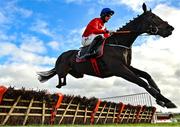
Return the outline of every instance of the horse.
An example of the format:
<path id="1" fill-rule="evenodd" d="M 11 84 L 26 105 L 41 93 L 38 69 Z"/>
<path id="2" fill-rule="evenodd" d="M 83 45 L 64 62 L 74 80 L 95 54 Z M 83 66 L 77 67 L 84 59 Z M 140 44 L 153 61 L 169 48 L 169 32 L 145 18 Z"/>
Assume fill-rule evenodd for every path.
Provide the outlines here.
<path id="1" fill-rule="evenodd" d="M 157 104 L 163 107 L 172 108 L 176 108 L 176 105 L 168 99 L 162 95 L 160 90 L 150 75 L 146 72 L 138 69 L 132 66 L 131 65 L 132 49 L 132 45 L 136 38 L 141 34 L 158 35 L 164 38 L 171 35 L 174 28 L 170 25 L 169 25 L 167 21 L 164 21 L 150 10 L 148 10 L 144 2 L 142 6 L 143 10 L 143 13 L 127 23 L 123 26 L 117 29 L 115 33 L 105 40 L 104 49 L 103 47 L 104 54 L 100 57 L 95 59 L 95 68 L 93 65 L 91 59 L 87 60 L 83 62 L 78 62 L 76 61 L 79 50 L 71 50 L 64 52 L 59 56 L 57 60 L 54 68 L 48 71 L 40 72 L 38 74 L 39 78 L 38 78 L 40 82 L 44 82 L 51 78 L 57 74 L 58 75 L 59 83 L 56 87 L 59 88 L 62 86 L 66 85 L 66 78 L 67 74 L 69 74 L 76 78 L 83 78 L 84 74 L 95 76 L 100 78 L 104 78 L 114 76 L 120 77 L 126 80 L 136 84 L 141 87 L 142 87 L 151 95 L 156 99 Z M 147 80 L 146 83 L 143 79 Z M 63 77 L 63 83 L 61 80 Z M 93 70 L 96 69 L 97 71 Z"/>

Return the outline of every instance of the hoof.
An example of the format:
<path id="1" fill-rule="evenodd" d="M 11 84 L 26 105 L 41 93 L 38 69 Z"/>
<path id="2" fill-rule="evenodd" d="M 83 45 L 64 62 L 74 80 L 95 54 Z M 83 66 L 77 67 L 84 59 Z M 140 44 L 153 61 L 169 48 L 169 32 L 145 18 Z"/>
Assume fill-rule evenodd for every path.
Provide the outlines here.
<path id="1" fill-rule="evenodd" d="M 161 106 L 164 107 L 165 107 L 165 103 L 163 101 L 157 100 L 156 99 L 156 103 Z"/>
<path id="2" fill-rule="evenodd" d="M 62 88 L 60 87 L 67 85 L 63 83 L 58 85 L 57 84 L 56 88 Z"/>
<path id="3" fill-rule="evenodd" d="M 170 102 L 166 103 L 165 102 L 165 107 L 170 108 L 177 108 L 177 107 L 174 103 Z"/>
<path id="4" fill-rule="evenodd" d="M 56 88 L 61 88 L 63 86 L 61 85 L 57 85 Z"/>

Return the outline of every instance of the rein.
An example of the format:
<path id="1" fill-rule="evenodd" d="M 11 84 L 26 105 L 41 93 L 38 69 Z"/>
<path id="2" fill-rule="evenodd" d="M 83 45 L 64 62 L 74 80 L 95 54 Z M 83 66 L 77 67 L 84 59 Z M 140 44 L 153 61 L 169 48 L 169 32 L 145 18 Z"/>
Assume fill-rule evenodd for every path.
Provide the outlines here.
<path id="1" fill-rule="evenodd" d="M 113 34 L 125 34 L 134 33 L 134 31 L 118 31 L 116 32 L 111 33 Z"/>
<path id="2" fill-rule="evenodd" d="M 125 34 L 136 33 L 138 33 L 134 31 L 130 31 L 126 30 L 128 31 L 117 31 L 112 33 L 112 35 L 115 34 Z M 131 47 L 128 47 L 123 45 L 115 44 L 105 44 L 105 45 L 113 47 L 118 47 L 127 49 L 131 49 Z M 117 41 L 116 38 L 115 41 Z"/>
<path id="3" fill-rule="evenodd" d="M 113 34 L 130 34 L 130 33 L 138 33 L 138 32 L 135 32 L 135 31 L 117 31 L 117 32 L 112 32 L 112 36 Z M 145 33 L 138 36 L 151 36 L 148 33 Z M 158 32 L 158 28 L 156 28 L 156 31 L 154 33 L 157 33 Z M 151 31 L 151 32 L 153 32 Z M 139 33 L 140 33 L 140 32 Z"/>

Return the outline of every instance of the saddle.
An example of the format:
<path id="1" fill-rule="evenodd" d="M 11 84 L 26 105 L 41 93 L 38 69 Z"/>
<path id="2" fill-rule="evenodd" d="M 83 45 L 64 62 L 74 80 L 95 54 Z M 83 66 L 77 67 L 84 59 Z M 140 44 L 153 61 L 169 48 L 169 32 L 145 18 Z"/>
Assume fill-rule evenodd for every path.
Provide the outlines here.
<path id="1" fill-rule="evenodd" d="M 102 56 L 104 52 L 103 51 L 105 43 L 105 40 L 101 40 L 100 42 L 96 42 L 100 44 L 92 48 L 94 49 L 93 53 L 91 53 L 91 55 L 87 58 L 82 57 L 87 53 L 87 51 L 89 48 L 89 46 L 81 47 L 77 55 L 76 56 L 76 62 L 83 62 L 88 60 L 92 58 L 98 58 Z"/>

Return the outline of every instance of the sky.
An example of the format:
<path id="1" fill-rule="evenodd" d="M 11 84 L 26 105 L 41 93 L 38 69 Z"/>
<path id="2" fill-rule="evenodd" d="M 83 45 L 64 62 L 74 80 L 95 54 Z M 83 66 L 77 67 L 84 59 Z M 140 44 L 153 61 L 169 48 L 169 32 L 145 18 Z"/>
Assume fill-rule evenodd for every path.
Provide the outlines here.
<path id="1" fill-rule="evenodd" d="M 47 90 L 53 93 L 56 92 L 60 92 L 64 94 L 70 94 L 90 97 L 94 96 L 98 98 L 131 94 L 145 92 L 144 89 L 119 77 L 112 77 L 104 79 L 85 75 L 83 79 L 77 79 L 69 75 L 67 77 L 67 85 L 58 90 L 55 86 L 58 84 L 57 75 L 45 83 L 41 83 L 37 80 L 37 76 L 36 72 L 41 71 L 45 71 L 53 68 L 57 58 L 60 54 L 68 50 L 75 49 L 79 49 L 81 46 L 81 38 L 83 31 L 90 20 L 96 17 L 98 17 L 102 8 L 108 7 L 115 11 L 115 13 L 106 26 L 109 30 L 115 30 L 124 25 L 138 15 L 142 14 L 142 5 L 144 1 L 150 10 L 151 7 L 152 12 L 156 14 L 175 28 L 172 35 L 166 38 L 164 38 L 157 36 L 139 36 L 134 43 L 132 48 L 133 52 L 132 57 L 132 66 L 148 72 L 154 79 L 160 88 L 163 94 L 171 100 L 177 105 L 180 106 L 180 59 L 179 55 L 180 39 L 180 25 L 179 21 L 180 13 L 180 0 L 99 0 L 0 0 L 0 85 L 11 86 L 18 88 L 24 87 L 27 89 L 39 90 L 37 89 Z"/>

